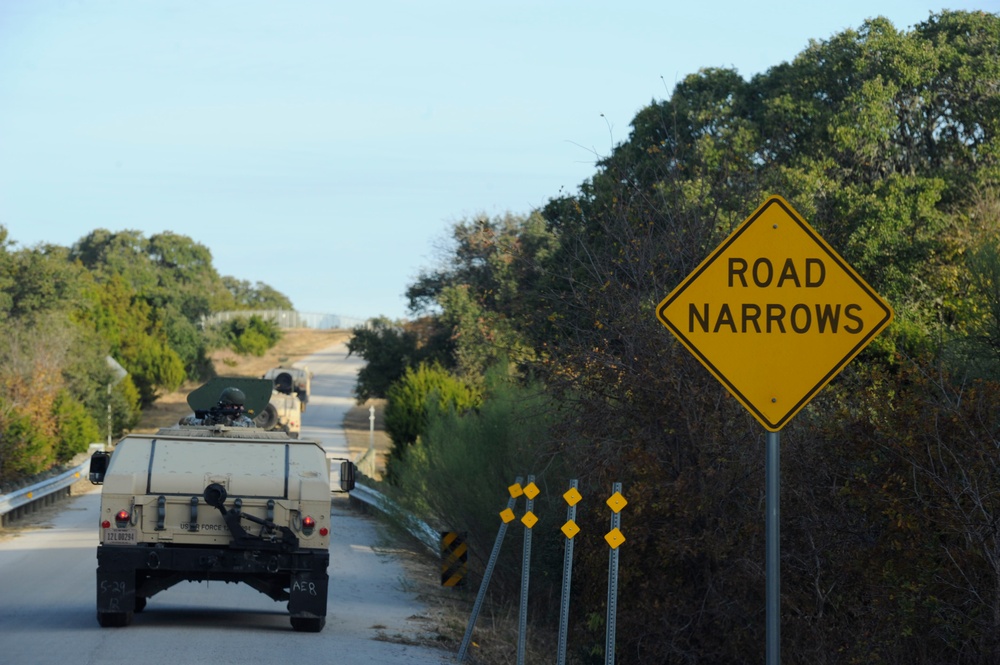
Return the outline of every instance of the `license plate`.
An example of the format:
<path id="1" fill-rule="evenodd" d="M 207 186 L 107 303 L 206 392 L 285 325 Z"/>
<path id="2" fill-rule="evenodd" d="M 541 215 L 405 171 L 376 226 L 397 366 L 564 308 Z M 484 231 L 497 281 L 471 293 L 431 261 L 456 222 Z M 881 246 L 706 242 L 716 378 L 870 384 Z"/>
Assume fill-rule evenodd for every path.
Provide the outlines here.
<path id="1" fill-rule="evenodd" d="M 123 529 L 113 528 L 105 530 L 104 537 L 104 543 L 116 545 L 119 544 L 137 544 L 137 531 L 133 528 L 125 528 Z"/>

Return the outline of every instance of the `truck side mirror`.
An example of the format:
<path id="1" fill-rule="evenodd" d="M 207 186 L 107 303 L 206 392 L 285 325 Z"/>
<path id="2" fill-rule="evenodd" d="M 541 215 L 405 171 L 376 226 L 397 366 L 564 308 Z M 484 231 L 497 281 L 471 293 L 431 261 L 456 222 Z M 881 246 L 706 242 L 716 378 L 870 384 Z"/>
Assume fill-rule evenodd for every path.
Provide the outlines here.
<path id="1" fill-rule="evenodd" d="M 91 457 L 89 475 L 90 482 L 96 485 L 103 484 L 105 476 L 111 456 L 110 452 L 100 451 L 95 451 Z"/>
<path id="2" fill-rule="evenodd" d="M 342 492 L 349 492 L 355 488 L 355 480 L 356 468 L 353 462 L 346 460 L 340 464 L 340 487 Z"/>

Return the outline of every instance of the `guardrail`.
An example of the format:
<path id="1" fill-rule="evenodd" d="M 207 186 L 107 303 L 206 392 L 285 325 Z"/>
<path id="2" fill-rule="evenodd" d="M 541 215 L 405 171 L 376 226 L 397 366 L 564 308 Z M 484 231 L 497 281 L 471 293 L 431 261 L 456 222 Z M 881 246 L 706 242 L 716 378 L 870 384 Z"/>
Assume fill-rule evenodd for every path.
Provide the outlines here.
<path id="1" fill-rule="evenodd" d="M 17 519 L 27 513 L 32 512 L 42 507 L 50 505 L 68 494 L 69 487 L 85 477 L 89 466 L 89 460 L 59 475 L 20 489 L 12 493 L 0 496 L 0 525 L 5 526 L 12 520 Z"/>
<path id="2" fill-rule="evenodd" d="M 372 507 L 389 516 L 402 526 L 406 531 L 429 550 L 434 556 L 440 555 L 440 534 L 426 523 L 410 514 L 389 498 L 376 490 L 357 481 L 355 487 L 350 493 L 350 501 L 357 501 Z"/>

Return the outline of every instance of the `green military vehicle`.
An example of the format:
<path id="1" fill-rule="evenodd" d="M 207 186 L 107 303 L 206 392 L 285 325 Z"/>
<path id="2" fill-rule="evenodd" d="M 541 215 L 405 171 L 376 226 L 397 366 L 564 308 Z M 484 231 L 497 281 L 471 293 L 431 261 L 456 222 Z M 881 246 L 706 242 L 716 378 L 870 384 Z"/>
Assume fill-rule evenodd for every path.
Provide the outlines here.
<path id="1" fill-rule="evenodd" d="M 254 426 L 251 418 L 265 407 L 272 392 L 269 379 L 215 379 L 187 397 L 195 416 L 152 434 L 128 434 L 109 452 L 99 451 L 91 458 L 90 481 L 102 485 L 97 574 L 97 617 L 101 627 L 128 626 L 150 597 L 182 581 L 243 582 L 279 602 L 287 602 L 291 625 L 296 631 L 317 632 L 324 628 L 327 605 L 331 494 L 330 460 L 319 442 L 290 438 L 283 432 L 270 432 Z M 354 466 L 349 460 L 341 460 L 338 489 L 349 492 L 354 486 Z"/>

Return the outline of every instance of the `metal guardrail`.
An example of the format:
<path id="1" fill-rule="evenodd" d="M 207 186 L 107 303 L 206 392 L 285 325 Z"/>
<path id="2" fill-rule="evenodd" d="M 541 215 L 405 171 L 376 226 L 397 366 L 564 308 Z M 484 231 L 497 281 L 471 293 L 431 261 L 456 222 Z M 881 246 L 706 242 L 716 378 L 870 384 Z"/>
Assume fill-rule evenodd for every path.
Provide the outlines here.
<path id="1" fill-rule="evenodd" d="M 354 488 L 350 493 L 350 499 L 353 501 L 357 500 L 382 512 L 398 521 L 408 533 L 429 549 L 432 554 L 436 556 L 440 554 L 440 534 L 425 522 L 411 515 L 392 500 L 376 490 L 360 483 L 356 483 Z"/>
<path id="2" fill-rule="evenodd" d="M 89 460 L 56 476 L 20 489 L 12 493 L 0 496 L 0 517 L 5 526 L 11 513 L 18 514 L 31 507 L 40 504 L 48 505 L 52 502 L 53 496 L 85 478 L 89 467 Z M 411 515 L 392 500 L 376 490 L 361 483 L 356 483 L 355 488 L 350 493 L 351 500 L 357 500 L 395 519 L 415 538 L 435 555 L 439 553 L 440 535 L 424 521 Z"/>
<path id="3" fill-rule="evenodd" d="M 329 329 L 352 329 L 356 327 L 366 325 L 369 319 L 333 314 L 294 311 L 290 310 L 235 310 L 219 312 L 209 315 L 203 316 L 201 320 L 202 327 L 211 326 L 238 318 L 245 318 L 255 315 L 265 319 L 274 321 L 281 329 L 298 328 L 309 328 L 322 330 Z"/>
<path id="4" fill-rule="evenodd" d="M 20 489 L 12 493 L 0 496 L 0 517 L 4 526 L 8 521 L 8 515 L 13 514 L 18 515 L 28 508 L 42 504 L 47 505 L 52 502 L 53 496 L 84 478 L 89 466 L 89 460 L 59 475 Z"/>

